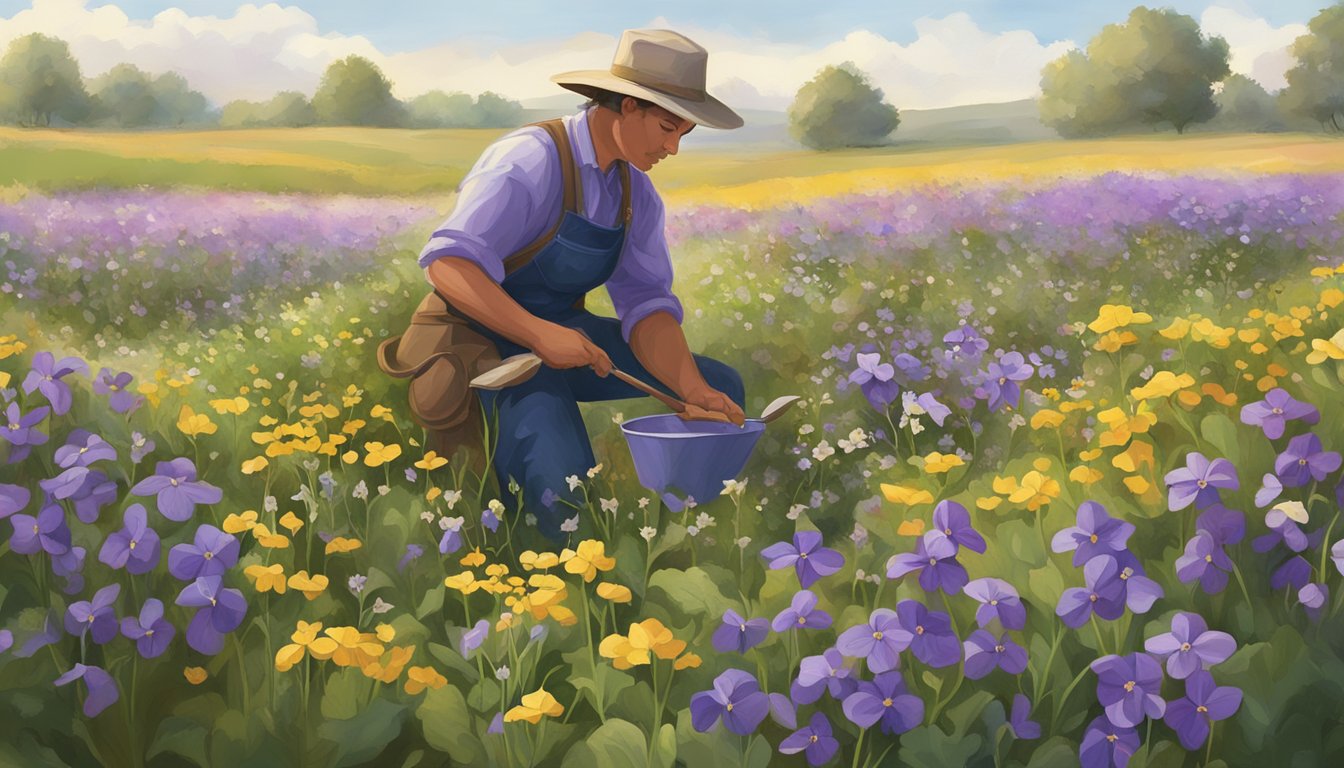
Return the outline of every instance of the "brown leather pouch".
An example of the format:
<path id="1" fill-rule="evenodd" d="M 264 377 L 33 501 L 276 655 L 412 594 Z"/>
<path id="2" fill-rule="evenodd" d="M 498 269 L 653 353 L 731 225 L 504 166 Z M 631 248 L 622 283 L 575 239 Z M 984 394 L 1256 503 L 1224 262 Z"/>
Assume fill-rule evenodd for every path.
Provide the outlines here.
<path id="1" fill-rule="evenodd" d="M 473 468 L 482 467 L 484 433 L 480 402 L 469 381 L 502 362 L 494 343 L 471 328 L 467 322 L 436 289 L 427 294 L 413 314 L 407 332 L 383 341 L 377 349 L 378 366 L 388 375 L 398 378 L 410 378 L 409 403 L 414 419 L 429 432 L 429 449 L 450 460 L 460 448 L 468 448 Z M 547 131 L 556 145 L 561 163 L 563 202 L 560 216 L 550 230 L 504 261 L 506 275 L 526 265 L 555 235 L 566 211 L 580 212 L 583 195 L 568 137 L 560 119 L 534 123 Z M 631 215 L 629 166 L 620 160 L 622 180 L 621 210 L 628 226 Z M 583 308 L 582 296 L 574 307 Z"/>

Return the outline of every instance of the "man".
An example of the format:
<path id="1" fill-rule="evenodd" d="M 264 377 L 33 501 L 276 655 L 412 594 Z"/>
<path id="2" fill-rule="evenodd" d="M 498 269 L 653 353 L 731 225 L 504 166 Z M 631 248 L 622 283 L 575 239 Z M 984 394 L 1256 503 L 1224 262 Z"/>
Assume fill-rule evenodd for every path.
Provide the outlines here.
<path id="1" fill-rule="evenodd" d="M 684 308 L 671 290 L 672 270 L 665 237 L 663 203 L 645 173 L 666 156 L 678 153 L 680 139 L 699 124 L 728 129 L 742 125 L 740 116 L 705 92 L 706 51 L 686 37 L 664 29 L 624 32 L 610 69 L 569 72 L 551 77 L 555 83 L 591 98 L 583 111 L 563 118 L 564 133 L 554 138 L 537 125 L 516 130 L 491 145 L 461 183 L 456 208 L 423 249 L 418 261 L 447 305 L 470 320 L 473 328 L 494 342 L 502 358 L 532 350 L 545 364 L 529 381 L 480 396 L 487 412 L 494 412 L 498 435 L 493 464 L 502 489 L 514 478 L 521 486 L 526 510 L 536 515 L 541 532 L 559 539 L 561 520 L 578 514 L 568 505 L 581 500 L 564 478 L 585 473 L 596 461 L 576 402 L 640 396 L 639 391 L 607 374 L 614 365 L 675 395 L 689 404 L 684 417 L 743 423 L 744 390 L 740 375 L 723 363 L 691 353 L 680 326 Z M 581 308 L 585 292 L 605 283 L 618 317 L 599 317 Z M 577 176 L 572 193 L 563 189 L 566 178 L 557 141 L 571 147 Z M 524 252 L 529 244 L 541 247 L 520 269 L 509 257 Z"/>

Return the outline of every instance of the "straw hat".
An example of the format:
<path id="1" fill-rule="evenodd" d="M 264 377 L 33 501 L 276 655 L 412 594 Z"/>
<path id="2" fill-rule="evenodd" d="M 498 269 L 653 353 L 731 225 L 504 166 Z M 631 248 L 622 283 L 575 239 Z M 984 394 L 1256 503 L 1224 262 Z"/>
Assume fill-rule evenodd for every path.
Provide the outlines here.
<path id="1" fill-rule="evenodd" d="M 732 129 L 743 125 L 742 117 L 705 91 L 707 51 L 684 35 L 668 30 L 626 30 L 622 35 L 609 70 L 583 70 L 566 72 L 552 76 L 550 80 L 570 90 L 592 98 L 595 89 L 602 89 L 647 100 L 687 120 L 719 129 Z"/>

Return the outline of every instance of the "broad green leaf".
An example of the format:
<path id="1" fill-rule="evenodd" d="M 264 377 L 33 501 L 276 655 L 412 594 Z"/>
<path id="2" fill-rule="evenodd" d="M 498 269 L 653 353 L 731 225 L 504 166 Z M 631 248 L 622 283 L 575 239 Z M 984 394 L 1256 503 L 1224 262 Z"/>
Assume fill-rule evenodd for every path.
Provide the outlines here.
<path id="1" fill-rule="evenodd" d="M 484 747 L 473 731 L 473 719 L 461 692 L 452 684 L 436 689 L 428 689 L 423 695 L 423 699 L 415 714 L 422 722 L 425 741 L 431 747 L 447 754 L 454 764 L 478 765 L 487 757 Z"/>
<path id="2" fill-rule="evenodd" d="M 206 728 L 186 718 L 171 715 L 160 723 L 156 734 L 145 755 L 148 761 L 161 754 L 172 753 L 186 759 L 203 768 L 210 764 L 205 750 L 208 733 Z"/>
<path id="3" fill-rule="evenodd" d="M 371 705 L 352 718 L 325 722 L 317 729 L 320 737 L 338 744 L 336 768 L 359 765 L 373 760 L 400 734 L 405 707 L 401 704 L 391 702 L 385 699 L 375 698 Z"/>
<path id="4" fill-rule="evenodd" d="M 429 614 L 441 611 L 444 601 L 444 595 L 446 588 L 441 586 L 437 586 L 426 591 L 415 614 L 417 619 L 423 619 Z"/>
<path id="5" fill-rule="evenodd" d="M 672 768 L 676 761 L 677 751 L 676 729 L 672 723 L 664 723 L 659 730 L 655 743 L 654 755 L 655 759 L 654 765 L 660 768 Z"/>
<path id="6" fill-rule="evenodd" d="M 563 768 L 625 768 L 647 765 L 647 742 L 643 732 L 634 724 L 620 718 L 610 718 L 581 741 L 569 750 L 562 764 Z"/>
<path id="7" fill-rule="evenodd" d="M 1204 417 L 1200 424 L 1200 431 L 1202 436 L 1217 449 L 1218 456 L 1207 456 L 1210 460 L 1220 457 L 1229 459 L 1234 465 L 1240 465 L 1240 447 L 1238 443 L 1237 429 L 1229 417 L 1222 413 L 1214 413 Z"/>
<path id="8" fill-rule="evenodd" d="M 323 717 L 329 720 L 344 720 L 355 717 L 359 710 L 359 705 L 365 698 L 371 681 L 355 668 L 347 667 L 329 675 L 326 682 L 320 707 Z"/>
<path id="9" fill-rule="evenodd" d="M 703 568 L 692 567 L 685 570 L 675 569 L 661 569 L 650 576 L 650 592 L 661 590 L 673 606 L 685 617 L 698 616 L 720 617 L 731 604 L 721 593 L 718 584 Z"/>
<path id="10" fill-rule="evenodd" d="M 1030 570 L 1028 585 L 1032 596 L 1046 606 L 1056 606 L 1065 587 L 1063 577 L 1055 564 L 1051 563 L 1042 568 Z"/>

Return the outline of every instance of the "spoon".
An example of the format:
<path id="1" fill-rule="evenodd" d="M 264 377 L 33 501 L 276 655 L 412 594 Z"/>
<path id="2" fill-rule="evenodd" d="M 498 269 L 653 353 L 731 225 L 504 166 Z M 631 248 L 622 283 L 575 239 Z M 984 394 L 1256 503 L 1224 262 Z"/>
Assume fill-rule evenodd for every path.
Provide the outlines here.
<path id="1" fill-rule="evenodd" d="M 799 396 L 791 395 L 778 397 L 766 406 L 759 418 L 748 419 L 745 421 L 758 421 L 764 423 L 768 423 L 776 419 L 790 408 L 797 401 L 801 399 Z"/>

